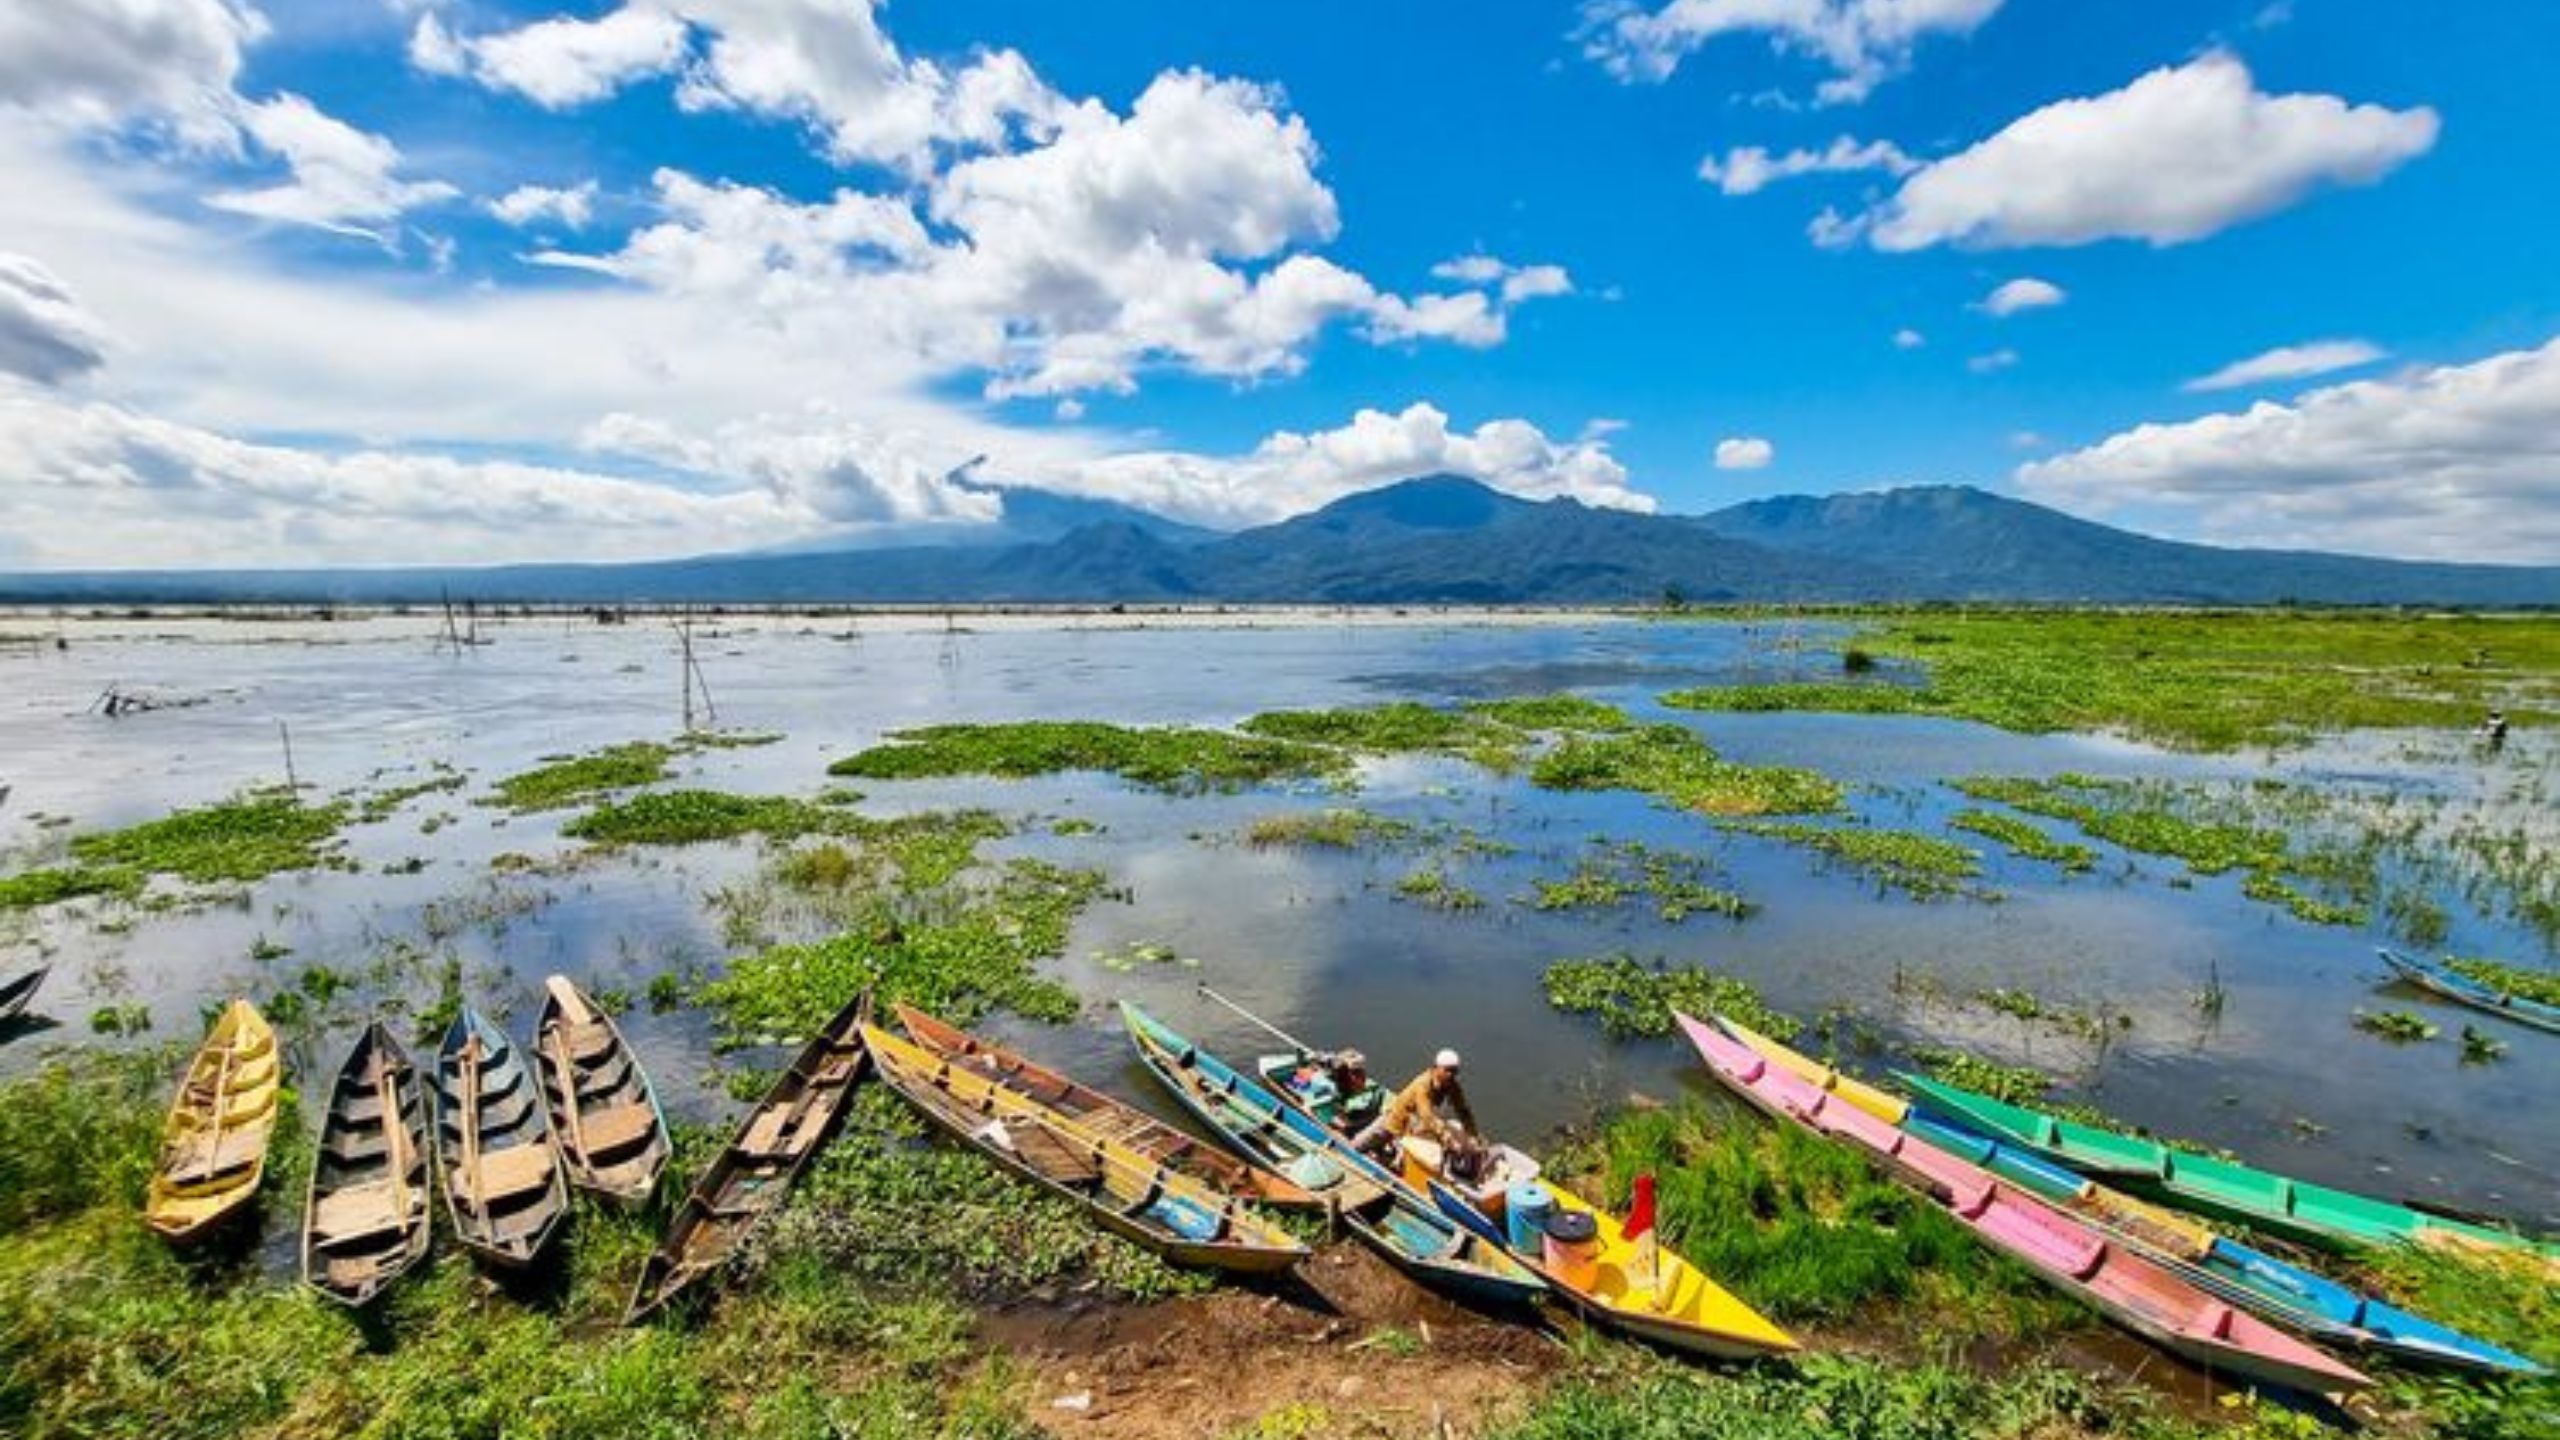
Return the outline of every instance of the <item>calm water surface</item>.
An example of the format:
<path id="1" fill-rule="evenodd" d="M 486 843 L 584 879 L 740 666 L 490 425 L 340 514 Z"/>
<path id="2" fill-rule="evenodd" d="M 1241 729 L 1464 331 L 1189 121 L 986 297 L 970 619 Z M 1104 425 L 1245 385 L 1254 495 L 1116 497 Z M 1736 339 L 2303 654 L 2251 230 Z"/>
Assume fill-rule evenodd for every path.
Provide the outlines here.
<path id="1" fill-rule="evenodd" d="M 1022 821 L 1086 818 L 1100 833 L 1059 837 L 1041 822 L 991 849 L 1099 867 L 1131 895 L 1089 909 L 1054 972 L 1088 1001 L 1074 1025 L 991 1024 L 1025 1049 L 1163 1110 L 1119 1035 L 1111 1003 L 1129 997 L 1237 1057 L 1257 1048 L 1256 1031 L 1193 993 L 1203 979 L 1316 1044 L 1356 1043 L 1399 1079 L 1443 1043 L 1464 1049 L 1479 1115 L 1513 1136 L 1540 1137 L 1632 1092 L 1663 1098 L 1705 1082 L 1671 1041 L 1615 1043 L 1546 1005 L 1539 974 L 1554 959 L 1622 950 L 1746 976 L 1792 1013 L 1848 1012 L 1889 1045 L 1955 1043 L 2073 1075 L 2081 1094 L 2133 1122 L 2230 1146 L 2250 1160 L 2312 1179 L 2560 1224 L 2559 1042 L 2385 987 L 2366 934 L 2305 924 L 2240 896 L 2237 875 L 2184 881 L 2178 863 L 2109 852 L 2095 874 L 2072 876 L 1992 850 L 1984 882 L 2003 898 L 1912 902 L 1810 856 L 1624 795 L 1551 795 L 1459 762 L 1387 760 L 1365 766 L 1357 803 L 1404 818 L 1468 826 L 1521 847 L 1514 856 L 1448 862 L 1487 907 L 1448 915 L 1396 899 L 1392 886 L 1421 856 L 1254 850 L 1235 838 L 1255 817 L 1345 802 L 1317 787 L 1170 799 L 1093 777 L 866 785 L 870 814 L 980 803 Z M 276 877 L 234 903 L 102 928 L 84 906 L 1 920 L 0 968 L 54 962 L 37 1010 L 54 1023 L 0 1040 L 0 1075 L 24 1070 L 60 1043 L 94 1043 L 87 1017 L 100 1005 L 147 1003 L 158 1039 L 193 1038 L 201 1005 L 237 991 L 267 995 L 314 962 L 357 972 L 398 941 L 462 956 L 475 999 L 527 1023 L 545 971 L 638 993 L 663 970 L 717 966 L 727 949 L 706 894 L 755 870 L 756 844 L 645 851 L 549 878 L 491 876 L 497 853 L 562 854 L 561 813 L 513 817 L 470 801 L 539 758 L 677 731 L 676 643 L 666 624 L 516 619 L 467 654 L 437 648 L 427 622 L 71 621 L 1 615 L 0 670 L 0 868 L 42 862 L 73 832 L 134 822 L 284 778 L 283 721 L 299 781 L 325 792 L 383 788 L 456 764 L 471 783 L 348 832 L 357 871 Z M 1679 686 L 1836 673 L 1835 633 L 1815 625 L 1298 616 L 1183 623 L 1134 618 L 936 618 L 723 619 L 695 640 L 723 727 L 783 732 L 780 744 L 681 756 L 679 782 L 746 792 L 815 794 L 828 761 L 909 724 L 1033 717 L 1227 725 L 1263 709 L 1576 691 L 1695 727 L 1733 759 L 1815 766 L 1853 785 L 1853 807 L 1879 823 L 1933 829 L 1964 802 L 1937 782 L 1964 774 L 2260 775 L 2478 794 L 2551 769 L 2553 754 L 2528 738 L 2493 777 L 2447 736 L 2366 738 L 2278 756 L 2182 757 L 2097 737 L 2020 737 L 1968 724 L 1888 717 L 1708 716 L 1660 712 L 1653 697 Z M 1658 922 L 1647 909 L 1543 914 L 1512 902 L 1536 877 L 1561 878 L 1596 835 L 1697 854 L 1764 909 L 1747 921 Z M 626 1020 L 673 1112 L 705 1120 L 730 1113 L 701 1016 L 634 1011 Z M 2132 1017 L 2105 1048 L 1954 999 L 1997 984 Z M 2456 903 L 2455 949 L 2548 961 L 2534 937 Z M 2447 1038 L 2394 1047 L 2350 1027 L 2356 1007 L 2420 1009 Z M 87 710 L 110 684 L 204 703 L 109 720 Z M 2503 1062 L 2464 1067 L 2450 1038 L 2471 1018 L 2511 1044 Z M 305 1087 L 340 1057 L 341 1029 L 296 1044 Z M 1104 963 L 1138 941 L 1168 946 L 1199 965 Z M 346 1005 L 428 999 L 415 970 Z M 2229 998 L 2210 1020 L 2190 1000 L 2217 974 Z M 253 960 L 262 939 L 292 955 Z"/>

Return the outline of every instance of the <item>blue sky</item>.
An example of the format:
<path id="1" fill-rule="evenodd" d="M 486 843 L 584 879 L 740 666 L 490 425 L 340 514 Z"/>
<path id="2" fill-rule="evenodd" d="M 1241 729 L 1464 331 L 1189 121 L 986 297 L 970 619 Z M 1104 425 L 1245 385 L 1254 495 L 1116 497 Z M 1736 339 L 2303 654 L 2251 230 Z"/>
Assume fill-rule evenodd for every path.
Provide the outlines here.
<path id="1" fill-rule="evenodd" d="M 2560 107 L 2539 67 L 2560 49 L 2560 9 L 2223 0 L 2096 6 L 2044 0 L 1655 0 L 1649 4 L 1187 6 L 994 0 L 874 9 L 860 0 L 131 0 L 67 0 L 0 19 L 0 157 L 22 181 L 0 196 L 0 567 L 392 561 L 687 554 L 902 522 L 993 519 L 994 500 L 943 477 L 976 455 L 984 478 L 1132 501 L 1211 524 L 1253 524 L 1416 470 L 1454 469 L 1525 494 L 1688 511 L 1764 494 L 1959 480 L 2181 537 L 2443 557 L 2560 562 L 2560 192 L 2541 178 Z"/>

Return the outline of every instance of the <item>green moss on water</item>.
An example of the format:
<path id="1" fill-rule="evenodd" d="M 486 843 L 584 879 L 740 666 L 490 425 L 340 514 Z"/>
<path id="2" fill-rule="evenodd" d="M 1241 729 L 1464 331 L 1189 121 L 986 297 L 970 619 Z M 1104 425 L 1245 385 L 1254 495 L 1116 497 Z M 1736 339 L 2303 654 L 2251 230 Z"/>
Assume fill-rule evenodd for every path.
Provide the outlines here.
<path id="1" fill-rule="evenodd" d="M 1629 953 L 1557 961 L 1546 968 L 1542 982 L 1551 1005 L 1568 1013 L 1595 1015 L 1611 1037 L 1661 1037 L 1673 1033 L 1675 1009 L 1700 1017 L 1723 1014 L 1774 1038 L 1790 1038 L 1802 1027 L 1799 1021 L 1769 1007 L 1750 983 L 1695 967 L 1642 962 Z"/>
<path id="2" fill-rule="evenodd" d="M 1141 728 L 1086 721 L 1029 721 L 1008 723 L 939 725 L 894 732 L 889 742 L 834 761 L 830 774 L 884 780 L 903 780 L 971 775 L 1017 778 L 1080 771 L 1111 773 L 1140 786 L 1182 793 L 1234 789 L 1275 780 L 1317 778 L 1344 772 L 1351 762 L 1337 750 L 1290 741 L 1181 727 Z"/>
<path id="3" fill-rule="evenodd" d="M 493 802 L 513 810 L 530 811 L 563 807 L 604 793 L 656 783 L 668 777 L 667 763 L 673 752 L 667 745 L 643 741 L 609 747 L 587 755 L 558 759 L 497 781 Z"/>
<path id="4" fill-rule="evenodd" d="M 2171 746 L 2208 751 L 2303 741 L 2315 733 L 2368 728 L 2469 727 L 2500 706 L 2518 726 L 2560 722 L 2560 621 L 2542 617 L 2420 616 L 2262 610 L 2223 612 L 2114 612 L 2039 610 L 1845 616 L 1865 649 L 1921 667 L 1924 680 L 1712 687 L 1667 694 L 1663 703 L 1700 710 L 1804 710 L 1872 714 L 1906 713 L 1967 719 L 2025 733 L 2116 730 Z"/>
<path id="5" fill-rule="evenodd" d="M 1980 853 L 1936 836 L 1892 829 L 1769 822 L 1729 822 L 1731 830 L 1806 848 L 1846 865 L 1873 880 L 1919 899 L 1931 899 L 1965 892 L 1964 882 L 1980 875 Z"/>
<path id="6" fill-rule="evenodd" d="M 308 806 L 292 795 L 262 792 L 219 804 L 176 812 L 164 818 L 113 831 L 77 835 L 69 842 L 73 856 L 87 865 L 169 875 L 198 883 L 255 881 L 282 872 L 313 868 L 334 862 L 338 835 L 350 812 L 344 802 Z"/>
<path id="7" fill-rule="evenodd" d="M 2054 864 L 2070 873 L 2093 869 L 2098 854 L 2088 846 L 2056 840 L 2044 831 L 2016 817 L 1979 809 L 1963 809 L 1948 819 L 1949 828 L 1985 836 L 2018 856 Z"/>
<path id="8" fill-rule="evenodd" d="M 141 892 L 145 880 L 141 873 L 127 866 L 77 866 L 40 869 L 0 878 L 0 911 L 36 908 L 78 898 L 99 896 L 130 900 Z"/>
<path id="9" fill-rule="evenodd" d="M 1827 812 L 1839 808 L 1843 792 L 1837 783 L 1815 771 L 1789 767 L 1741 765 L 1723 760 L 1699 735 L 1679 725 L 1647 725 L 1615 735 L 1570 735 L 1536 760 L 1530 780 L 1541 788 L 1560 791 L 1628 790 L 1648 794 L 1677 807 L 1715 815 L 1738 816 Z"/>

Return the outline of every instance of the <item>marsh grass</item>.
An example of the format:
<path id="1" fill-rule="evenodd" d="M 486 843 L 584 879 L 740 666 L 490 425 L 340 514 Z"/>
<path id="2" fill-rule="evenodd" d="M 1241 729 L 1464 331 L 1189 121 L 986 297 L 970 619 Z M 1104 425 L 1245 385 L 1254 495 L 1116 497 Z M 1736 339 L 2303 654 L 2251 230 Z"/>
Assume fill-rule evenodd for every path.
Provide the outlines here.
<path id="1" fill-rule="evenodd" d="M 2303 742 L 2315 733 L 2369 728 L 2468 727 L 2499 705 L 2519 727 L 2560 722 L 2560 622 L 2541 617 L 2413 616 L 2267 610 L 2175 613 L 2037 610 L 1848 616 L 1861 625 L 1857 647 L 1926 667 L 1919 686 L 1872 682 L 1711 687 L 1666 694 L 1664 704 L 1700 710 L 1795 710 L 1933 715 L 1972 720 L 2023 733 L 2114 730 L 2178 748 L 2212 751 Z"/>
<path id="2" fill-rule="evenodd" d="M 1729 830 L 1805 848 L 1845 865 L 1878 883 L 1924 901 L 1967 892 L 1980 899 L 1998 899 L 1995 892 L 1970 890 L 1963 882 L 1980 876 L 1980 853 L 1942 838 L 1910 831 L 1854 826 L 1829 826 L 1797 823 L 1728 821 Z"/>
<path id="3" fill-rule="evenodd" d="M 187 810 L 123 829 L 74 836 L 68 844 L 72 855 L 89 866 L 168 875 L 199 884 L 254 881 L 282 872 L 343 863 L 333 854 L 350 809 L 344 802 L 308 806 L 286 792 L 256 792 L 219 804 Z"/>
<path id="4" fill-rule="evenodd" d="M 1839 808 L 1843 794 L 1840 785 L 1815 771 L 1791 767 L 1741 765 L 1721 759 L 1701 737 L 1681 725 L 1647 725 L 1608 735 L 1570 735 L 1539 757 L 1529 775 L 1539 788 L 1560 791 L 1627 790 L 1647 794 L 1677 807 L 1713 815 L 1740 816 L 1828 812 Z"/>
<path id="5" fill-rule="evenodd" d="M 656 783 L 668 777 L 667 763 L 673 753 L 669 746 L 653 742 L 639 741 L 612 746 L 586 755 L 559 759 L 497 781 L 491 802 L 512 810 L 531 811 L 563 807 L 603 793 Z"/>
<path id="6" fill-rule="evenodd" d="M 1182 727 L 1141 728 L 1086 721 L 1029 721 L 991 724 L 949 724 L 892 732 L 890 742 L 839 759 L 828 768 L 832 775 L 889 780 L 985 775 L 1008 779 L 1077 771 L 1108 772 L 1140 786 L 1180 793 L 1231 790 L 1275 780 L 1321 778 L 1346 772 L 1351 760 L 1339 750 L 1291 741 Z"/>

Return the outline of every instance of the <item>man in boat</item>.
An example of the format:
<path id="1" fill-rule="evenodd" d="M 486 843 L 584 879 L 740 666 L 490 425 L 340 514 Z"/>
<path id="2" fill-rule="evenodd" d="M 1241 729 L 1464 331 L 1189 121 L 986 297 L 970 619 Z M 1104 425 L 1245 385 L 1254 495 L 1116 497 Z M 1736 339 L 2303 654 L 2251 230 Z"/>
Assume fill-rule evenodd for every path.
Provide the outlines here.
<path id="1" fill-rule="evenodd" d="M 1460 1079 L 1460 1055 L 1452 1048 L 1439 1050 L 1431 1066 L 1398 1091 L 1377 1120 L 1353 1138 L 1356 1146 L 1365 1151 L 1386 1149 L 1408 1136 L 1449 1144 L 1453 1151 L 1472 1146 L 1477 1123 Z"/>

